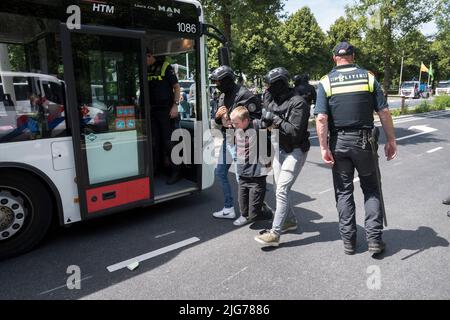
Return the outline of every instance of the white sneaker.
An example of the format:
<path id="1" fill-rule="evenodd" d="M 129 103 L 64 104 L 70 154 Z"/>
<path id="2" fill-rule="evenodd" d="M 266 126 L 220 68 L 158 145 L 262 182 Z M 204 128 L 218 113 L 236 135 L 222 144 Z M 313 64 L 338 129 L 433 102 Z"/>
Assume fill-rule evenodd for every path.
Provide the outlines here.
<path id="1" fill-rule="evenodd" d="M 233 207 L 229 208 L 224 208 L 220 211 L 212 213 L 215 218 L 230 219 L 235 219 L 236 215 Z"/>
<path id="2" fill-rule="evenodd" d="M 232 223 L 236 226 L 242 226 L 247 224 L 251 222 L 255 219 L 256 216 L 250 217 L 245 217 L 241 215 L 238 219 L 237 219 Z"/>

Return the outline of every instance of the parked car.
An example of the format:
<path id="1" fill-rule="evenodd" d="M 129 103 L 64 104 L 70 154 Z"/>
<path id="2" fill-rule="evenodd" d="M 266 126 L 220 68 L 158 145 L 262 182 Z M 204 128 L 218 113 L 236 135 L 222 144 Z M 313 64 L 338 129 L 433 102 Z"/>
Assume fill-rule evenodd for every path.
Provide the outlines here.
<path id="1" fill-rule="evenodd" d="M 447 81 L 440 81 L 437 86 L 435 91 L 435 95 L 437 96 L 441 96 L 450 95 L 450 80 L 445 80 Z"/>
<path id="2" fill-rule="evenodd" d="M 404 81 L 401 87 L 401 95 L 407 98 L 413 98 L 413 99 L 421 97 L 420 96 L 420 90 L 419 81 Z"/>

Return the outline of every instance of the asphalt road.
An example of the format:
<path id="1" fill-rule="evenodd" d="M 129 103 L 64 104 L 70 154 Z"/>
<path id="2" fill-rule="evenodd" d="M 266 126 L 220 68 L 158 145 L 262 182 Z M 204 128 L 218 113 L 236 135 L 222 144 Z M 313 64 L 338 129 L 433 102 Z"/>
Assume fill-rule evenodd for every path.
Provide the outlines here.
<path id="1" fill-rule="evenodd" d="M 293 199 L 296 215 L 301 224 L 299 230 L 282 236 L 280 248 L 264 249 L 252 239 L 260 230 L 270 227 L 269 221 L 261 221 L 239 228 L 234 227 L 231 220 L 216 220 L 211 215 L 212 211 L 220 208 L 222 203 L 221 191 L 217 183 L 212 189 L 196 195 L 148 208 L 131 211 L 52 232 L 34 252 L 0 263 L 0 299 L 226 299 L 270 299 L 450 299 L 450 254 L 449 249 L 450 219 L 446 214 L 450 207 L 441 204 L 442 199 L 450 195 L 450 125 L 450 111 L 444 111 L 396 119 L 396 132 L 399 139 L 399 158 L 388 163 L 382 156 L 381 165 L 384 193 L 389 226 L 383 234 L 388 247 L 382 256 L 375 258 L 368 255 L 364 232 L 363 201 L 359 183 L 355 183 L 355 198 L 357 205 L 358 239 L 357 255 L 345 256 L 339 235 L 330 169 L 321 164 L 317 138 L 312 138 L 312 146 L 307 162 L 293 188 Z M 110 273 L 107 268 L 121 262 L 151 252 L 134 272 L 125 268 Z M 72 281 L 67 272 L 69 265 L 81 268 L 80 281 Z M 68 290 L 67 281 L 81 288 Z M 274 207 L 274 197 L 271 191 L 267 199 Z M 179 248 L 167 247 L 178 243 Z"/>

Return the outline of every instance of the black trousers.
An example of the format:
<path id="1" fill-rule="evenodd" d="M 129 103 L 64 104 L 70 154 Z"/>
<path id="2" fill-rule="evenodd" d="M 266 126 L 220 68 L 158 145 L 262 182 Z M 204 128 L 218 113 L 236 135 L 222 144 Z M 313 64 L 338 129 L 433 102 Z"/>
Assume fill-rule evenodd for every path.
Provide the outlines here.
<path id="1" fill-rule="evenodd" d="M 347 241 L 356 240 L 356 235 L 357 231 L 355 214 L 354 189 L 354 174 L 355 168 L 358 172 L 361 186 L 364 196 L 365 218 L 365 224 L 366 236 L 368 241 L 380 241 L 382 236 L 383 224 L 383 217 L 380 204 L 380 195 L 378 190 L 377 171 L 378 162 L 372 152 L 370 144 L 366 142 L 362 134 L 355 133 L 349 134 L 339 134 L 330 136 L 330 148 L 335 160 L 335 164 L 333 168 L 333 178 L 336 202 L 339 215 L 339 227 L 342 240 Z M 378 149 L 378 145 L 376 145 L 376 150 Z"/>
<path id="2" fill-rule="evenodd" d="M 180 127 L 178 118 L 174 119 L 171 119 L 169 113 L 170 109 L 163 107 L 152 107 L 151 114 L 152 147 L 154 171 L 157 172 L 164 169 L 164 167 L 169 166 L 173 170 L 180 170 L 179 166 L 175 166 L 171 160 L 171 153 L 173 145 L 171 138 L 173 131 Z"/>
<path id="3" fill-rule="evenodd" d="M 264 201 L 266 189 L 266 176 L 260 177 L 245 177 L 239 176 L 239 204 L 241 215 L 245 217 L 250 217 L 258 215 L 261 213 L 261 209 Z"/>

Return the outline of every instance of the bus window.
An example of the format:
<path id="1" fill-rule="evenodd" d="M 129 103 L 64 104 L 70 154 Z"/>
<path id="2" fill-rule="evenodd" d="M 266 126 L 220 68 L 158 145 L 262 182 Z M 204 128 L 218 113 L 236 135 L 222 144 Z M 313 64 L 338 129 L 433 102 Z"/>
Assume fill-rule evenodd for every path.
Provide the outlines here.
<path id="1" fill-rule="evenodd" d="M 146 39 L 146 46 L 154 52 L 155 57 L 165 56 L 172 66 L 177 76 L 182 92 L 186 93 L 186 98 L 188 103 L 184 103 L 179 106 L 179 112 L 183 120 L 194 121 L 200 113 L 197 109 L 200 103 L 198 98 L 202 95 L 197 95 L 197 70 L 199 69 L 197 65 L 196 44 L 195 40 L 180 37 L 149 33 Z M 150 101 L 152 100 L 150 96 Z"/>
<path id="2" fill-rule="evenodd" d="M 71 38 L 74 61 L 75 84 L 77 95 L 77 102 L 81 121 L 80 125 L 81 133 L 80 139 L 83 152 L 86 156 L 88 171 L 89 184 L 93 185 L 138 176 L 144 174 L 146 166 L 144 144 L 147 140 L 144 105 L 139 96 L 140 91 L 144 93 L 142 80 L 143 68 L 139 41 L 120 37 L 80 34 L 74 33 Z"/>
<path id="3" fill-rule="evenodd" d="M 7 21 L 0 30 L 0 59 L 1 63 L 0 70 L 0 100 L 4 110 L 0 115 L 0 143 L 60 137 L 67 135 L 66 126 L 64 92 L 65 87 L 59 72 L 63 69 L 60 63 L 61 57 L 59 38 L 59 25 L 57 21 L 33 17 L 29 17 L 1 12 L 0 21 Z"/>

